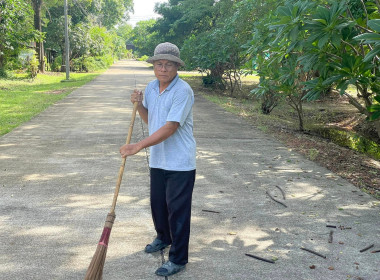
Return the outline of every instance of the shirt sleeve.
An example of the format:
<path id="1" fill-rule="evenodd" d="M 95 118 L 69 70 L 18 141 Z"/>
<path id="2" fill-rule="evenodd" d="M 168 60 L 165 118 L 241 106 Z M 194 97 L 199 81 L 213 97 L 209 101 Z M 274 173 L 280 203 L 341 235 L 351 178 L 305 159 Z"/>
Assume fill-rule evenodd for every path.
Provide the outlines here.
<path id="1" fill-rule="evenodd" d="M 145 89 L 144 92 L 144 96 L 142 104 L 144 108 L 148 109 L 148 102 L 147 100 L 149 96 L 148 97 L 149 93 L 149 84 L 148 84 Z"/>
<path id="2" fill-rule="evenodd" d="M 188 88 L 182 88 L 181 90 L 175 93 L 173 98 L 173 102 L 168 115 L 166 121 L 172 121 L 180 123 L 181 127 L 185 122 L 192 108 L 194 102 L 194 98 L 192 90 Z"/>

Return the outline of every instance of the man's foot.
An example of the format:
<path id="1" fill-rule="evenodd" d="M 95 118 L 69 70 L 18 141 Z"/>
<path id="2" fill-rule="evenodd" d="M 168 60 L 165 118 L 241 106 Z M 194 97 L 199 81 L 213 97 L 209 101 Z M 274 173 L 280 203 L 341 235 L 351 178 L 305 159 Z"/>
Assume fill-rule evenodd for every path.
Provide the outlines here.
<path id="1" fill-rule="evenodd" d="M 160 240 L 156 238 L 151 244 L 146 245 L 145 250 L 146 253 L 151 253 L 156 252 L 170 245 L 171 244 L 167 244 Z"/>
<path id="2" fill-rule="evenodd" d="M 170 261 L 167 261 L 166 263 L 162 265 L 159 269 L 156 270 L 155 274 L 161 276 L 169 276 L 177 273 L 185 268 L 185 265 L 178 265 Z"/>

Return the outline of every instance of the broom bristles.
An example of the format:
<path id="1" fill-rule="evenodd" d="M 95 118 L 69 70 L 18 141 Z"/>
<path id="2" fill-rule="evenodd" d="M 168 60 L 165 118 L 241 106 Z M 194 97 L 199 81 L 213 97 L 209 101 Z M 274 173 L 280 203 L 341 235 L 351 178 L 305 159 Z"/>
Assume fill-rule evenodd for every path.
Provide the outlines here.
<path id="1" fill-rule="evenodd" d="M 85 278 L 85 280 L 101 280 L 108 246 L 108 243 L 113 223 L 115 219 L 115 213 L 108 213 L 107 217 L 103 231 L 95 252 L 87 271 Z"/>

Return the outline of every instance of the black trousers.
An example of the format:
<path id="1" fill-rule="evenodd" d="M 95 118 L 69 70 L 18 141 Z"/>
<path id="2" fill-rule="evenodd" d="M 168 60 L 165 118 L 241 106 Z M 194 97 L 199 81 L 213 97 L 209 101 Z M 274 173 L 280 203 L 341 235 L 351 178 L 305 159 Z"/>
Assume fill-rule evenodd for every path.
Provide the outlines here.
<path id="1" fill-rule="evenodd" d="M 150 175 L 150 198 L 153 222 L 157 233 L 157 238 L 168 244 L 171 244 L 169 255 L 169 260 L 176 264 L 183 265 L 188 262 L 188 254 L 190 231 L 191 209 L 192 196 L 194 185 L 196 171 L 173 171 L 151 168 Z"/>

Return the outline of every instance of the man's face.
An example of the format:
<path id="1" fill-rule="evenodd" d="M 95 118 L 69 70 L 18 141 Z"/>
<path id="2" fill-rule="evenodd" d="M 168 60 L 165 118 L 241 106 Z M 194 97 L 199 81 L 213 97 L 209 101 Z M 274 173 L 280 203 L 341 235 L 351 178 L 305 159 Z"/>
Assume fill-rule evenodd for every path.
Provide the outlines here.
<path id="1" fill-rule="evenodd" d="M 154 62 L 154 71 L 155 75 L 160 82 L 160 84 L 167 85 L 176 77 L 178 69 L 178 64 L 174 62 L 167 60 L 158 60 Z"/>

